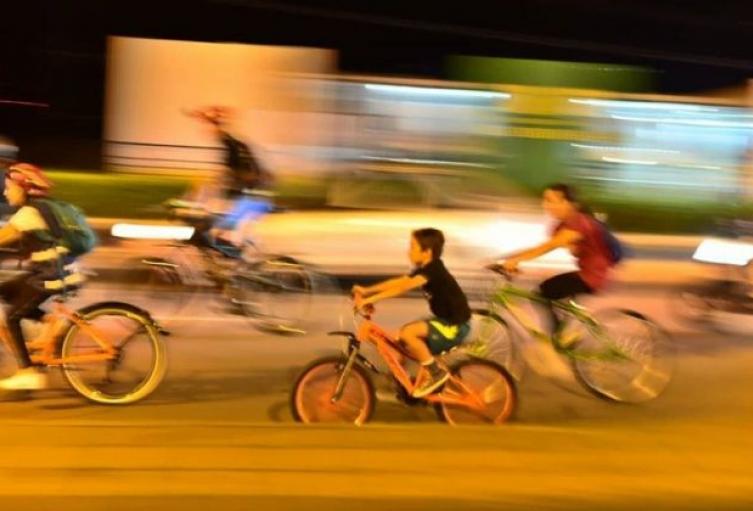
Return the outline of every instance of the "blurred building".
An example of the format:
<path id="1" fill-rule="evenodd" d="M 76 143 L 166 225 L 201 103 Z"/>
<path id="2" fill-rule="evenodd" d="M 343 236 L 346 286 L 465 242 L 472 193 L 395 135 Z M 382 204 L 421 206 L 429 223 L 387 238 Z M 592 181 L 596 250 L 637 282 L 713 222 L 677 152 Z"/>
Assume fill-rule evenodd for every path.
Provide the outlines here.
<path id="1" fill-rule="evenodd" d="M 320 94 L 299 94 L 284 77 L 288 73 L 330 73 L 336 70 L 336 56 L 333 51 L 313 48 L 301 48 L 112 37 L 108 39 L 108 62 L 105 105 L 103 161 L 108 169 L 185 172 L 196 174 L 218 168 L 222 159 L 219 144 L 203 124 L 185 115 L 186 110 L 214 106 L 232 107 L 236 114 L 231 127 L 232 131 L 258 149 L 259 157 L 272 167 L 287 167 L 285 148 L 291 145 L 321 146 L 319 127 L 308 114 L 321 108 L 308 102 L 320 100 Z"/>
<path id="2" fill-rule="evenodd" d="M 450 59 L 450 74 L 474 80 L 445 81 L 338 75 L 335 53 L 329 50 L 120 38 L 109 39 L 104 161 L 111 168 L 201 172 L 219 167 L 220 149 L 199 123 L 182 114 L 181 109 L 212 105 L 232 106 L 239 112 L 234 128 L 240 137 L 251 143 L 261 159 L 274 173 L 335 174 L 329 204 L 381 200 L 378 194 L 428 205 L 443 205 L 456 189 L 473 194 L 471 180 L 493 195 L 506 187 L 534 192 L 552 181 L 576 181 L 592 195 L 645 198 L 678 203 L 689 200 L 718 202 L 741 198 L 749 186 L 747 177 L 753 137 L 753 115 L 744 100 L 715 97 L 658 96 L 639 91 L 650 88 L 650 71 L 635 67 L 469 58 Z M 414 183 L 410 190 L 397 181 Z"/>

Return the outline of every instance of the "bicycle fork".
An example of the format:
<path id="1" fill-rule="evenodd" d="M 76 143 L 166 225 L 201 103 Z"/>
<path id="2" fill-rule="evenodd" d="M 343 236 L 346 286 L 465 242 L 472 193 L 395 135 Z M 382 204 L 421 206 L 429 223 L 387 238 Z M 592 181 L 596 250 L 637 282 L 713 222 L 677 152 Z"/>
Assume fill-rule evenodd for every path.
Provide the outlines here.
<path id="1" fill-rule="evenodd" d="M 333 394 L 330 400 L 332 403 L 336 403 L 341 398 L 346 383 L 356 359 L 358 355 L 358 350 L 351 347 L 349 356 L 338 381 Z"/>

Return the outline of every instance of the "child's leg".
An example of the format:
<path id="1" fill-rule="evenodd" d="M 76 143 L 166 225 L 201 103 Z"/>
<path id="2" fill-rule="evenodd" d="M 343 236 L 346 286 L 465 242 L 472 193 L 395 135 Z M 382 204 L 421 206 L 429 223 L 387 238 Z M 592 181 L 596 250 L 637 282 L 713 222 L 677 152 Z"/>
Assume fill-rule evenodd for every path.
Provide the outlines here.
<path id="1" fill-rule="evenodd" d="M 429 333 L 428 323 L 424 321 L 418 321 L 404 325 L 401 329 L 399 335 L 399 340 L 407 346 L 409 352 L 413 356 L 423 365 L 432 363 L 434 359 L 426 343 L 426 339 Z"/>
<path id="2" fill-rule="evenodd" d="M 425 320 L 406 324 L 400 331 L 400 341 L 407 345 L 407 347 L 413 357 L 417 359 L 421 365 L 428 373 L 429 377 L 418 383 L 413 392 L 413 396 L 419 398 L 424 397 L 438 390 L 450 377 L 449 372 L 439 367 L 430 350 L 427 344 L 427 340 L 429 333 L 429 325 Z"/>

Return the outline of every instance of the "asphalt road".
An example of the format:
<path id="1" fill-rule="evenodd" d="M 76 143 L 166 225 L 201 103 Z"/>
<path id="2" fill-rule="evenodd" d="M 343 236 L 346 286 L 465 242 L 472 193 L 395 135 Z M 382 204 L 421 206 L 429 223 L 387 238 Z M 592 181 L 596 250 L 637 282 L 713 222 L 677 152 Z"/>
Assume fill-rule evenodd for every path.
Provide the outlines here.
<path id="1" fill-rule="evenodd" d="M 293 423 L 287 401 L 292 382 L 301 367 L 315 357 L 337 352 L 341 344 L 323 332 L 349 324 L 347 301 L 334 294 L 316 296 L 306 336 L 278 337 L 255 330 L 245 318 L 226 314 L 213 297 L 201 295 L 171 318 L 172 336 L 168 338 L 170 369 L 161 387 L 147 400 L 124 408 L 93 405 L 72 394 L 55 372 L 50 375 L 51 388 L 32 394 L 5 394 L 0 405 L 0 500 L 7 509 L 312 509 L 650 509 L 750 509 L 753 504 L 753 396 L 753 321 L 733 317 L 734 334 L 714 334 L 674 321 L 675 305 L 665 292 L 652 290 L 626 290 L 588 303 L 594 307 L 624 305 L 646 312 L 671 332 L 678 347 L 677 369 L 671 386 L 657 400 L 638 406 L 619 405 L 594 398 L 569 378 L 543 376 L 530 370 L 519 384 L 520 405 L 514 420 L 498 428 L 454 428 L 438 422 L 431 408 L 408 408 L 390 398 L 390 389 L 382 384 L 374 422 L 365 426 L 304 426 Z M 377 319 L 392 327 L 427 312 L 419 299 L 400 299 L 381 305 Z M 161 304 L 139 292 L 92 286 L 75 300 L 82 302 L 117 298 L 160 310 Z"/>

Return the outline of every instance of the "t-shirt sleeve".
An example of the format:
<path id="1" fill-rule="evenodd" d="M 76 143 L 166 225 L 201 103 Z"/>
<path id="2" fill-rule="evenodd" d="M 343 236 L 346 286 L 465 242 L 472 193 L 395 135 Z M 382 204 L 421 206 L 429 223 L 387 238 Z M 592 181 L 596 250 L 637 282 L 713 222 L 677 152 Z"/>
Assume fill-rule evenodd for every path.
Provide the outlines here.
<path id="1" fill-rule="evenodd" d="M 430 263 L 426 265 L 415 269 L 408 276 L 414 277 L 420 275 L 424 277 L 428 282 L 435 280 L 437 272 L 437 265 L 433 263 Z"/>
<path id="2" fill-rule="evenodd" d="M 562 223 L 560 228 L 571 230 L 579 233 L 584 236 L 588 235 L 589 229 L 589 219 L 587 215 L 583 214 L 578 214 L 573 218 L 569 220 Z"/>
<path id="3" fill-rule="evenodd" d="M 409 273 L 409 277 L 414 277 L 418 275 L 422 275 L 425 276 L 425 267 L 416 267 Z"/>
<path id="4" fill-rule="evenodd" d="M 38 230 L 47 230 L 48 227 L 42 216 L 36 208 L 28 206 L 24 206 L 17 211 L 7 222 L 20 232 L 26 232 Z"/>

